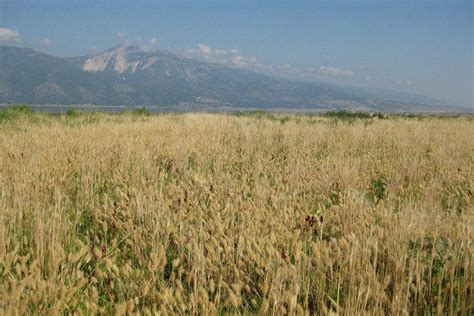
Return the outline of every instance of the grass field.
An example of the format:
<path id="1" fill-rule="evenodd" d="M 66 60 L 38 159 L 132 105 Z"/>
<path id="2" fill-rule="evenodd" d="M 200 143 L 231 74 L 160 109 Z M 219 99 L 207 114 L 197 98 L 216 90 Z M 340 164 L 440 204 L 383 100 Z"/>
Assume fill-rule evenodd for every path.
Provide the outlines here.
<path id="1" fill-rule="evenodd" d="M 334 115 L 318 116 L 293 116 L 263 113 L 232 115 L 203 114 L 149 115 L 146 111 L 124 114 L 79 113 L 72 111 L 62 115 L 31 113 L 26 107 L 0 111 L 0 314 L 98 313 L 227 314 L 283 314 L 334 313 L 352 315 L 364 313 L 379 314 L 473 313 L 474 143 L 474 120 L 470 117 Z"/>

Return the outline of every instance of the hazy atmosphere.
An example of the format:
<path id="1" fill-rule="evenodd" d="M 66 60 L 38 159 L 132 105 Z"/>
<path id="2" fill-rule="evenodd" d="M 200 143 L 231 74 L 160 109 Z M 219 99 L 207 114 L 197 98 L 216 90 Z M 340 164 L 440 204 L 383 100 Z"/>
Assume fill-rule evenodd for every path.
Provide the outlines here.
<path id="1" fill-rule="evenodd" d="M 345 85 L 387 89 L 418 94 L 455 103 L 466 108 L 473 108 L 472 1 L 211 1 L 41 1 L 2 1 L 0 3 L 0 45 L 32 47 L 42 52 L 57 56 L 77 56 L 100 52 L 120 44 L 137 45 L 150 49 L 168 50 L 188 57 L 239 68 L 246 68 L 274 76 L 331 82 Z"/>

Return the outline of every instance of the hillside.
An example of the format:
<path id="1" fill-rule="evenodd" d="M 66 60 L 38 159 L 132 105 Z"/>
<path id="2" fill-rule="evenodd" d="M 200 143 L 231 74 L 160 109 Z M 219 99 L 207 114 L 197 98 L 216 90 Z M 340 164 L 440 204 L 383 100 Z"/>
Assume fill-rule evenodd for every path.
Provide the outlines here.
<path id="1" fill-rule="evenodd" d="M 145 50 L 137 46 L 119 46 L 97 54 L 82 57 L 64 58 L 47 55 L 28 48 L 22 48 L 2 46 L 0 50 L 0 103 L 55 104 L 73 104 L 163 106 L 176 108 L 201 109 L 238 108 L 334 110 L 346 109 L 350 110 L 395 111 L 452 111 L 457 109 L 437 104 L 423 103 L 423 99 L 398 98 L 394 95 L 384 98 L 361 89 L 340 87 L 336 85 L 319 82 L 306 82 L 272 77 L 247 70 L 232 68 L 185 58 L 170 52 Z"/>

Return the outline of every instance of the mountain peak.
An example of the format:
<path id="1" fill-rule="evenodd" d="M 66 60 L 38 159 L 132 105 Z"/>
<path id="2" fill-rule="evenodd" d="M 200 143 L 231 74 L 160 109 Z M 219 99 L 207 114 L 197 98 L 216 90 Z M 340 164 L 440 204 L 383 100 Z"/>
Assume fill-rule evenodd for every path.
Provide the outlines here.
<path id="1" fill-rule="evenodd" d="M 144 70 L 156 61 L 159 52 L 150 48 L 151 47 L 132 45 L 119 45 L 102 52 L 88 56 L 83 65 L 82 64 L 82 69 L 89 72 L 100 72 L 108 70 L 112 70 L 118 74 L 129 73 L 134 73 L 139 69 L 139 65 Z"/>
<path id="2" fill-rule="evenodd" d="M 99 53 L 87 56 L 64 58 L 47 55 L 31 49 L 0 46 L 0 103 L 70 104 L 123 105 L 158 105 L 173 108 L 200 109 L 241 108 L 252 109 L 271 109 L 337 110 L 342 109 L 384 111 L 451 111 L 455 109 L 415 100 L 394 100 L 395 96 L 380 97 L 359 89 L 338 86 L 327 83 L 305 82 L 271 77 L 253 72 L 183 58 L 173 53 L 159 50 L 149 51 L 139 46 L 120 45 Z"/>

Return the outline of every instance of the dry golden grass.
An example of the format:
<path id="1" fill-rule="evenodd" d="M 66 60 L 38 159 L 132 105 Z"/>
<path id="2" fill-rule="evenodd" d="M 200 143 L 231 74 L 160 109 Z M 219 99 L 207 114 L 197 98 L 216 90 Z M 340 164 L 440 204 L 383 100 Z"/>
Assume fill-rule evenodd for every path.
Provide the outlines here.
<path id="1" fill-rule="evenodd" d="M 2 314 L 96 313 L 195 314 L 240 313 L 282 314 L 335 313 L 346 314 L 473 313 L 473 307 L 474 121 L 470 118 L 398 118 L 345 121 L 318 117 L 265 115 L 237 116 L 197 114 L 153 116 L 90 114 L 72 115 L 55 117 L 40 114 L 20 115 L 0 123 L 0 310 Z"/>

